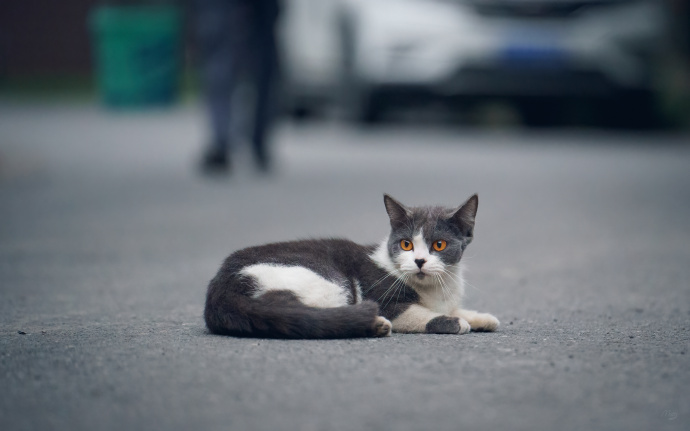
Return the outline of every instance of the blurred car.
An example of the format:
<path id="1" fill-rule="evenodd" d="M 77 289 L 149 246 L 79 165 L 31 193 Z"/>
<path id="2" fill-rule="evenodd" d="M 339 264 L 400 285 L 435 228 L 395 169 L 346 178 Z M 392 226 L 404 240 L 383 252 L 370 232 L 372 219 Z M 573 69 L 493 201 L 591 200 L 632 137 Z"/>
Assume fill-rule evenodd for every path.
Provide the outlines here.
<path id="1" fill-rule="evenodd" d="M 340 0 L 290 0 L 284 2 L 282 17 L 278 40 L 281 54 L 281 71 L 283 79 L 283 96 L 286 110 L 296 117 L 302 117 L 320 111 L 325 105 L 333 103 L 337 98 L 341 77 L 340 66 L 342 57 L 339 46 L 339 37 L 338 24 L 340 20 L 341 6 Z"/>
<path id="2" fill-rule="evenodd" d="M 624 101 L 619 107 L 631 115 L 634 108 L 648 106 L 653 94 L 655 60 L 665 29 L 662 4 L 654 0 L 300 0 L 291 0 L 284 29 L 293 37 L 287 39 L 285 66 L 291 100 L 336 100 L 351 117 L 363 122 L 377 121 L 389 106 L 424 99 L 467 99 L 493 97 L 507 97 L 524 103 L 525 116 L 545 114 L 540 102 L 578 99 Z"/>

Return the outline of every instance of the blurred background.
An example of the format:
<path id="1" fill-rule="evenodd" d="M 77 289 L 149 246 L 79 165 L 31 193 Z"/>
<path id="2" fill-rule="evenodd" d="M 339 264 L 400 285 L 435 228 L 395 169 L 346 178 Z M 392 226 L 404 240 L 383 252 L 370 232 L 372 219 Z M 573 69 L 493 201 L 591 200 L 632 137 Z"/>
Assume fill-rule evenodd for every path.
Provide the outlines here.
<path id="1" fill-rule="evenodd" d="M 334 117 L 364 125 L 400 118 L 402 113 L 419 110 L 451 122 L 492 127 L 499 125 L 650 128 L 687 126 L 690 85 L 690 39 L 688 2 L 680 0 L 283 0 L 277 31 L 281 73 L 280 112 L 295 119 Z M 97 97 L 109 107 L 135 107 L 172 104 L 195 99 L 199 92 L 199 52 L 195 39 L 194 2 L 167 0 L 5 0 L 0 7 L 0 96 L 69 96 L 77 98 Z"/>
<path id="2" fill-rule="evenodd" d="M 690 6 L 687 0 L 276 0 L 0 0 L 0 430 L 244 429 L 359 430 L 481 429 L 542 430 L 690 430 L 688 351 L 690 347 Z M 208 335 L 202 319 L 206 285 L 228 253 L 250 245 L 333 235 L 368 244 L 381 240 L 390 228 L 381 197 L 386 191 L 407 205 L 439 204 L 456 207 L 476 191 L 480 198 L 475 240 L 463 258 L 468 267 L 467 307 L 493 313 L 503 322 L 498 333 L 446 336 L 397 334 L 384 340 L 252 340 Z M 266 37 L 275 21 L 276 34 L 238 56 L 223 50 L 261 27 Z M 228 81 L 234 67 L 251 59 L 265 64 Z M 232 175 L 209 175 L 209 167 Z"/>

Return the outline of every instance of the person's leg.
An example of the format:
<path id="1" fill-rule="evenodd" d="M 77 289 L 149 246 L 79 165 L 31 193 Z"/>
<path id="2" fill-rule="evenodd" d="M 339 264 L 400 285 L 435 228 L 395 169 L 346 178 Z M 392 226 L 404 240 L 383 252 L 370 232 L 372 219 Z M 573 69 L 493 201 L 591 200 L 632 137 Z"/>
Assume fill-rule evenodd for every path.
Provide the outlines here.
<path id="1" fill-rule="evenodd" d="M 277 20 L 279 13 L 279 5 L 277 0 L 255 0 L 253 35 L 254 73 L 256 93 L 254 118 L 251 139 L 255 161 L 260 170 L 268 170 L 270 162 L 269 151 L 270 142 L 268 142 L 276 108 L 278 72 L 278 57 L 275 30 Z"/>
<path id="2" fill-rule="evenodd" d="M 239 54 L 246 24 L 242 25 L 241 18 L 246 12 L 243 1 L 233 0 L 196 0 L 196 28 L 201 66 L 201 77 L 210 129 L 210 143 L 206 151 L 203 162 L 205 168 L 226 168 L 228 163 L 228 155 L 232 142 L 231 123 L 232 109 L 231 96 L 237 85 L 239 69 Z"/>

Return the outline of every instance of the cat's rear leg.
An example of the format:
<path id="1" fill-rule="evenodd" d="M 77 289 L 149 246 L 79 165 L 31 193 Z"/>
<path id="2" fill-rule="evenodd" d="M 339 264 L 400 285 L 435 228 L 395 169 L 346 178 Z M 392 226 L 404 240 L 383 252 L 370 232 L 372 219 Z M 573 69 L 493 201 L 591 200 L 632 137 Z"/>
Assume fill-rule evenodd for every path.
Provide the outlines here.
<path id="1" fill-rule="evenodd" d="M 374 325 L 374 337 L 386 337 L 391 335 L 392 328 L 392 324 L 389 320 L 382 316 L 377 316 Z"/>
<path id="2" fill-rule="evenodd" d="M 438 313 L 420 305 L 415 304 L 411 304 L 408 308 L 393 320 L 393 331 L 405 333 L 427 333 L 450 334 L 464 334 L 470 331 L 470 324 L 465 320 L 457 316 L 449 316 Z"/>
<path id="3" fill-rule="evenodd" d="M 457 309 L 452 315 L 466 320 L 469 324 L 472 331 L 483 332 L 493 332 L 499 327 L 500 321 L 494 316 L 488 313 L 481 313 L 476 311 Z"/>

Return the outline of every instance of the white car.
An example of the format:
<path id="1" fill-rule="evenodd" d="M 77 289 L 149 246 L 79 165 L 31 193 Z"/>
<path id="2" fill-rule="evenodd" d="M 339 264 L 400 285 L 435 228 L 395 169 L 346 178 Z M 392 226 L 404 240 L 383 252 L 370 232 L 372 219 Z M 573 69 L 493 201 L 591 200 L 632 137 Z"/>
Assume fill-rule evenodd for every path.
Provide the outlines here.
<path id="1" fill-rule="evenodd" d="M 655 59 L 666 27 L 661 2 L 656 0 L 292 0 L 287 2 L 283 27 L 288 98 L 296 105 L 335 99 L 352 117 L 365 122 L 376 121 L 389 105 L 431 98 L 469 100 L 488 97 L 506 97 L 526 102 L 525 108 L 543 108 L 538 102 L 581 99 L 623 102 L 627 114 L 634 106 L 646 107 L 653 93 Z"/>

